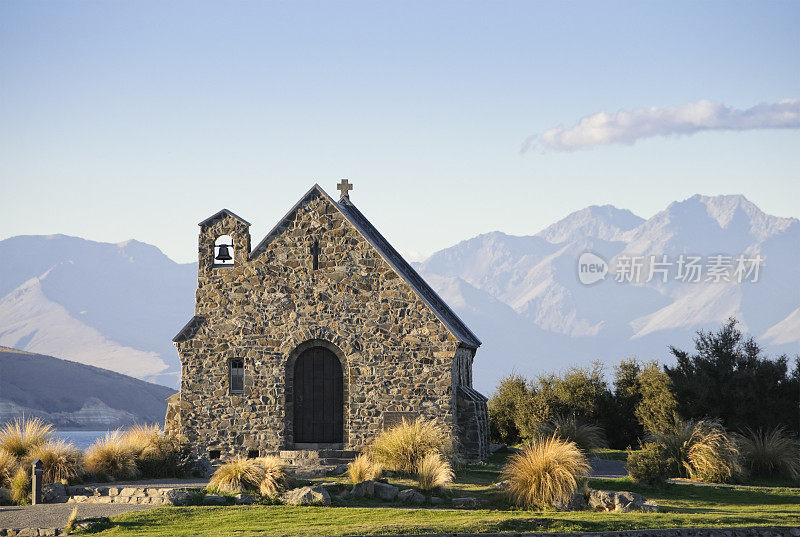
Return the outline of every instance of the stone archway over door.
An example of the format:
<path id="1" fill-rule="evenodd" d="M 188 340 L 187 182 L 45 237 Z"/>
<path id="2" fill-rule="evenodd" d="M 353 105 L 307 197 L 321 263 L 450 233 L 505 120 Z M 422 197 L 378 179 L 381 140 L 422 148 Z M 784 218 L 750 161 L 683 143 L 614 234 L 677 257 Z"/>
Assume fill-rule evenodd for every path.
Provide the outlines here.
<path id="1" fill-rule="evenodd" d="M 295 443 L 342 443 L 343 433 L 343 378 L 342 369 L 338 359 L 331 351 L 323 347 L 313 347 L 302 352 L 295 362 L 293 385 L 294 403 L 294 424 L 293 431 Z"/>

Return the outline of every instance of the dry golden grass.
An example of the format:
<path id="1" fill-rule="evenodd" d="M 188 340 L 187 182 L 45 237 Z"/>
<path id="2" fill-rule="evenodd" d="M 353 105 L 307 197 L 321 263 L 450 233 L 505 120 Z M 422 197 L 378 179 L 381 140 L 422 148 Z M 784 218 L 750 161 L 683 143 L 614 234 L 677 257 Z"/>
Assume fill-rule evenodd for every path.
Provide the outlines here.
<path id="1" fill-rule="evenodd" d="M 124 431 L 121 436 L 121 441 L 133 452 L 135 457 L 139 458 L 151 451 L 157 449 L 162 431 L 158 425 L 145 425 L 137 424 Z"/>
<path id="2" fill-rule="evenodd" d="M 135 456 L 128 443 L 124 442 L 118 430 L 106 434 L 104 438 L 98 440 L 87 449 L 84 460 L 86 470 L 96 475 L 101 479 L 120 480 L 135 478 L 138 473 Z"/>
<path id="3" fill-rule="evenodd" d="M 347 475 L 348 480 L 353 484 L 372 479 L 376 479 L 380 477 L 382 473 L 382 469 L 381 465 L 375 462 L 366 454 L 361 454 L 348 464 Z"/>
<path id="4" fill-rule="evenodd" d="M 274 456 L 269 456 L 257 459 L 263 469 L 263 476 L 259 484 L 259 492 L 262 496 L 266 496 L 273 498 L 285 489 L 288 476 L 286 470 L 287 466 L 285 462 L 278 457 Z"/>
<path id="5" fill-rule="evenodd" d="M 34 447 L 29 453 L 26 459 L 29 463 L 36 459 L 40 459 L 43 464 L 43 483 L 53 483 L 72 479 L 77 477 L 82 474 L 83 453 L 72 444 L 63 440 L 59 440 Z"/>
<path id="6" fill-rule="evenodd" d="M 741 474 L 742 470 L 739 451 L 735 443 L 718 422 L 708 420 L 697 423 L 690 438 L 686 460 L 684 464 L 691 478 L 706 482 L 722 483 Z"/>
<path id="7" fill-rule="evenodd" d="M 222 464 L 214 473 L 211 478 L 208 488 L 215 491 L 224 493 L 235 494 L 248 491 L 253 492 L 259 490 L 265 475 L 265 466 L 257 459 L 249 459 L 238 457 Z"/>
<path id="8" fill-rule="evenodd" d="M 556 501 L 566 502 L 577 489 L 582 478 L 588 475 L 590 467 L 585 454 L 574 442 L 565 441 L 554 436 L 549 438 L 534 441 L 520 453 L 511 456 L 502 471 L 501 478 L 508 481 L 508 492 L 511 499 L 518 506 L 527 508 L 552 506 Z"/>
<path id="9" fill-rule="evenodd" d="M 800 479 L 800 444 L 786 433 L 782 427 L 777 427 L 767 431 L 762 430 L 754 431 L 748 429 L 746 433 L 737 438 L 740 449 L 743 465 L 751 474 L 767 477 L 786 477 L 792 479 Z"/>
<path id="10" fill-rule="evenodd" d="M 31 479 L 30 472 L 23 468 L 19 468 L 11 479 L 10 483 L 10 487 L 12 499 L 16 504 L 25 504 L 30 501 L 29 497 L 31 489 Z"/>
<path id="11" fill-rule="evenodd" d="M 451 437 L 439 426 L 432 422 L 419 418 L 411 423 L 405 420 L 399 425 L 385 431 L 376 437 L 368 451 L 368 455 L 383 468 L 410 474 L 416 472 L 422 459 L 430 452 L 438 452 L 443 458 L 450 459 L 453 453 L 453 442 Z"/>
<path id="12" fill-rule="evenodd" d="M 54 430 L 53 426 L 45 422 L 38 418 L 24 418 L 16 419 L 12 422 L 7 422 L 0 430 L 0 448 L 6 451 L 12 455 L 18 460 L 23 459 L 33 447 L 41 445 L 51 440 L 53 436 Z"/>
<path id="13" fill-rule="evenodd" d="M 8 487 L 13 476 L 17 470 L 18 462 L 15 456 L 4 449 L 0 449 L 0 486 L 4 487 Z"/>
<path id="14" fill-rule="evenodd" d="M 423 491 L 428 491 L 439 488 L 445 488 L 453 482 L 454 476 L 453 470 L 449 462 L 443 459 L 438 452 L 433 451 L 426 454 L 420 462 L 417 474 L 418 487 Z"/>
<path id="15" fill-rule="evenodd" d="M 599 426 L 581 421 L 576 416 L 556 415 L 551 421 L 543 425 L 542 429 L 545 436 L 551 436 L 555 435 L 563 440 L 575 442 L 584 452 L 588 453 L 596 449 L 608 447 L 605 432 L 603 428 Z"/>
<path id="16" fill-rule="evenodd" d="M 76 529 L 76 525 L 78 520 L 78 509 L 76 505 L 72 511 L 68 518 L 67 522 L 64 529 L 64 534 L 68 534 L 72 532 Z"/>

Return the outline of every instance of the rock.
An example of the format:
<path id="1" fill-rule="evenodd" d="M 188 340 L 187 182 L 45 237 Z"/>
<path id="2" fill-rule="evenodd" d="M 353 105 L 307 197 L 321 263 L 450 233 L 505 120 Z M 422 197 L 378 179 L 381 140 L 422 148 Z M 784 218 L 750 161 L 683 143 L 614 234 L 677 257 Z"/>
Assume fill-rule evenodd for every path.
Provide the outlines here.
<path id="1" fill-rule="evenodd" d="M 248 505 L 253 504 L 256 500 L 256 496 L 251 494 L 238 493 L 234 497 L 235 504 L 240 505 Z"/>
<path id="2" fill-rule="evenodd" d="M 436 505 L 440 505 L 443 503 L 443 499 L 439 497 L 432 496 L 429 501 L 430 501 L 431 504 Z"/>
<path id="3" fill-rule="evenodd" d="M 375 482 L 371 480 L 365 480 L 354 485 L 349 494 L 354 497 L 370 497 L 374 496 L 374 490 Z"/>
<path id="4" fill-rule="evenodd" d="M 608 511 L 614 511 L 616 507 L 615 498 L 615 491 L 599 490 L 591 490 L 589 495 L 588 502 L 590 508 L 595 510 Z"/>
<path id="5" fill-rule="evenodd" d="M 398 492 L 398 499 L 403 502 L 415 504 L 421 504 L 425 502 L 425 496 L 413 489 L 406 489 Z"/>
<path id="6" fill-rule="evenodd" d="M 392 485 L 386 483 L 378 482 L 374 482 L 374 490 L 375 496 L 384 500 L 393 501 L 397 498 L 399 493 L 399 489 Z"/>
<path id="7" fill-rule="evenodd" d="M 560 502 L 555 502 L 555 507 L 560 510 L 569 511 L 584 511 L 589 510 L 589 505 L 584 494 L 577 494 L 572 495 L 566 503 Z"/>
<path id="8" fill-rule="evenodd" d="M 478 503 L 476 498 L 472 497 L 462 497 L 460 498 L 453 498 L 451 503 L 455 506 L 470 507 L 477 507 Z"/>
<path id="9" fill-rule="evenodd" d="M 4 487 L 0 487 L 0 505 L 10 505 L 12 502 L 12 498 L 10 489 Z"/>
<path id="10" fill-rule="evenodd" d="M 491 454 L 503 451 L 507 449 L 507 446 L 504 444 L 499 444 L 491 443 L 489 450 Z"/>
<path id="11" fill-rule="evenodd" d="M 287 504 L 292 505 L 310 505 L 314 504 L 331 505 L 331 500 L 330 495 L 327 489 L 323 487 L 314 487 L 306 486 L 286 491 L 281 497 L 282 501 Z"/>
<path id="12" fill-rule="evenodd" d="M 66 503 L 68 498 L 66 486 L 61 483 L 50 483 L 42 486 L 42 499 L 43 503 Z"/>
<path id="13" fill-rule="evenodd" d="M 222 505 L 226 503 L 225 497 L 221 495 L 217 494 L 205 494 L 202 501 L 203 505 Z"/>
<path id="14" fill-rule="evenodd" d="M 164 495 L 166 503 L 178 506 L 184 506 L 188 504 L 192 499 L 195 495 L 191 491 L 184 489 L 174 489 L 167 491 L 165 495 Z"/>
<path id="15" fill-rule="evenodd" d="M 614 493 L 614 502 L 615 506 L 614 510 L 617 511 L 626 512 L 639 509 L 636 508 L 645 502 L 645 498 L 638 494 L 624 491 Z"/>
<path id="16" fill-rule="evenodd" d="M 643 512 L 659 512 L 659 506 L 654 501 L 650 500 L 644 502 L 639 506 L 639 510 Z M 800 530 L 797 535 L 800 535 Z"/>
<path id="17" fill-rule="evenodd" d="M 108 517 L 92 517 L 94 518 L 82 519 L 75 525 L 76 529 L 82 530 L 88 532 L 92 532 L 106 527 L 110 525 L 110 521 Z"/>
<path id="18" fill-rule="evenodd" d="M 334 469 L 330 471 L 331 474 L 336 476 L 343 475 L 348 469 L 348 464 L 338 464 Z"/>

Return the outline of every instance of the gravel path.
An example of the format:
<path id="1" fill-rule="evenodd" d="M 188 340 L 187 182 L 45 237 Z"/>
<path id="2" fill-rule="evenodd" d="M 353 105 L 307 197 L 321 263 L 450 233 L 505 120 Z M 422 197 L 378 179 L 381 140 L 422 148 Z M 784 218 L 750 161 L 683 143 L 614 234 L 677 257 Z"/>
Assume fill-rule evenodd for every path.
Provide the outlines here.
<path id="1" fill-rule="evenodd" d="M 73 508 L 78 507 L 78 518 L 84 518 L 106 516 L 111 516 L 127 512 L 144 510 L 157 506 L 149 505 L 123 504 L 89 504 L 60 503 L 56 504 L 44 504 L 32 506 L 6 506 L 0 507 L 0 528 L 11 528 L 15 529 L 28 528 L 64 528 Z"/>

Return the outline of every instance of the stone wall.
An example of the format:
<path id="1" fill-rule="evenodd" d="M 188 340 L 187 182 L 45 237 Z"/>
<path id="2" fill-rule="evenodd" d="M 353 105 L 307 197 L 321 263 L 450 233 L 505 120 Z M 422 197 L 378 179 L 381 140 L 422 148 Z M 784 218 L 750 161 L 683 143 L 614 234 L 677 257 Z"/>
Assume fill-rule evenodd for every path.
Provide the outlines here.
<path id="1" fill-rule="evenodd" d="M 202 455 L 209 450 L 220 450 L 223 458 L 258 450 L 261 455 L 293 447 L 291 375 L 293 362 L 302 346 L 323 345 L 331 349 L 341 362 L 344 379 L 344 449 L 358 449 L 382 429 L 383 412 L 409 412 L 435 421 L 457 435 L 456 384 L 471 381 L 472 349 L 464 349 L 430 308 L 326 197 L 312 192 L 252 256 L 248 256 L 250 241 L 248 225 L 226 212 L 200 229 L 196 322 L 189 335 L 176 343 L 182 362 L 181 398 L 174 420 Z M 233 238 L 235 264 L 229 268 L 213 266 L 214 240 L 223 234 Z M 245 389 L 243 394 L 230 394 L 228 362 L 234 358 L 244 360 Z M 320 249 L 318 270 L 313 270 L 310 249 L 315 240 Z M 461 365 L 454 367 L 457 355 Z"/>

